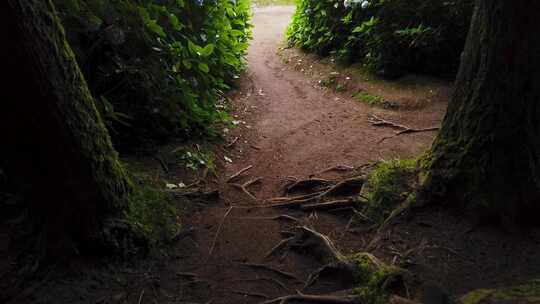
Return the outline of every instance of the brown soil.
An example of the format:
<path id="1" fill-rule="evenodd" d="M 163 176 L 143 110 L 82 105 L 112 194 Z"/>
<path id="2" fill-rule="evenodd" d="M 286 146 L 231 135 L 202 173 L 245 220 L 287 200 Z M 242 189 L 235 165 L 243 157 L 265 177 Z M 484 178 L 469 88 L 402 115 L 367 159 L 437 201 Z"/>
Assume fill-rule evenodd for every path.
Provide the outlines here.
<path id="1" fill-rule="evenodd" d="M 519 237 L 492 229 L 477 227 L 455 215 L 438 210 L 426 210 L 411 219 L 403 218 L 379 233 L 350 233 L 345 229 L 350 217 L 348 213 L 303 212 L 259 207 L 266 204 L 265 200 L 283 194 L 283 187 L 289 177 L 305 178 L 315 176 L 329 179 L 342 178 L 351 173 L 321 172 L 336 165 L 359 167 L 385 159 L 417 157 L 428 148 L 435 134 L 431 132 L 404 134 L 381 142 L 382 138 L 395 134 L 393 129 L 374 126 L 368 119 L 370 114 L 410 127 L 425 128 L 439 125 L 451 94 L 451 84 L 418 76 L 410 76 L 393 83 L 370 79 L 356 68 L 341 68 L 331 62 L 291 49 L 281 49 L 284 31 L 293 12 L 293 7 L 274 6 L 256 9 L 254 17 L 254 38 L 249 54 L 249 68 L 238 90 L 231 97 L 236 129 L 224 130 L 228 143 L 238 139 L 232 147 L 216 149 L 222 162 L 222 169 L 214 183 L 208 182 L 208 189 L 220 189 L 221 199 L 216 203 L 190 211 L 183 220 L 186 228 L 193 228 L 193 234 L 183 238 L 156 258 L 120 264 L 75 265 L 66 271 L 45 273 L 18 287 L 24 291 L 8 303 L 258 303 L 270 298 L 293 294 L 321 264 L 311 257 L 292 252 L 280 257 L 266 258 L 271 249 L 283 239 L 282 232 L 294 230 L 295 223 L 269 219 L 284 214 L 300 219 L 302 224 L 312 227 L 332 239 L 344 254 L 368 250 L 387 262 L 399 264 L 414 273 L 420 284 L 411 287 L 412 296 L 427 303 L 445 303 L 473 288 L 490 287 L 523 281 L 540 273 L 540 266 L 532 260 L 540 251 L 540 239 L 535 233 Z M 242 183 L 254 178 L 262 178 L 261 182 L 247 188 L 256 200 L 226 182 L 228 177 L 249 166 L 254 166 L 236 181 Z M 346 282 L 325 282 L 308 290 L 312 293 L 334 292 L 350 288 Z M 379 106 L 366 105 L 351 97 L 359 91 L 383 97 L 386 102 Z M 285 274 L 246 264 L 261 264 L 289 273 Z M 168 178 L 180 183 L 182 175 L 173 172 Z"/>

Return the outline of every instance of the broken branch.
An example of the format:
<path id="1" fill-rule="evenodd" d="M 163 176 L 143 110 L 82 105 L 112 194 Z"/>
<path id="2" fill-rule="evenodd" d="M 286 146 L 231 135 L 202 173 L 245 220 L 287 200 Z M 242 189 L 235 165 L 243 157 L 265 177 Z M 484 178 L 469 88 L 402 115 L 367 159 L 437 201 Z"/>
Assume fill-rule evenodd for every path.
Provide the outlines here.
<path id="1" fill-rule="evenodd" d="M 231 176 L 227 179 L 227 183 L 231 182 L 233 180 L 249 170 L 253 168 L 253 165 L 251 165 L 247 167 L 242 169 L 236 173 Z"/>

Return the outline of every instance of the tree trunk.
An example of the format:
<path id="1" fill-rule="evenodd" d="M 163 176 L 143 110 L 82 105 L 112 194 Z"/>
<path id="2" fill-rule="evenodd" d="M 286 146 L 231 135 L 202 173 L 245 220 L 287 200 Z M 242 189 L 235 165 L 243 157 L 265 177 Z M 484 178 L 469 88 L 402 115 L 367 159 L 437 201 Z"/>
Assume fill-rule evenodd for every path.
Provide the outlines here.
<path id="1" fill-rule="evenodd" d="M 436 200 L 443 198 L 449 203 L 464 203 L 459 207 L 466 207 L 481 217 L 511 222 L 536 219 L 540 206 L 540 37 L 538 33 L 540 17 L 540 0 L 477 0 L 476 7 L 457 80 L 454 98 L 450 104 L 440 133 L 434 143 L 430 152 L 424 159 L 425 174 L 420 195 L 421 199 Z"/>
<path id="2" fill-rule="evenodd" d="M 16 180 L 29 204 L 29 211 L 32 218 L 39 223 L 42 230 L 41 247 L 50 258 L 72 253 L 75 249 L 83 252 L 98 249 L 105 237 L 103 230 L 105 224 L 109 219 L 118 215 L 125 209 L 133 186 L 120 163 L 107 131 L 102 121 L 70 47 L 66 41 L 65 35 L 52 3 L 48 0 L 10 0 L 2 5 L 4 40 L 2 48 L 5 53 L 3 59 L 4 87 L 1 91 L 0 131 L 2 135 L 1 166 L 10 178 Z"/>

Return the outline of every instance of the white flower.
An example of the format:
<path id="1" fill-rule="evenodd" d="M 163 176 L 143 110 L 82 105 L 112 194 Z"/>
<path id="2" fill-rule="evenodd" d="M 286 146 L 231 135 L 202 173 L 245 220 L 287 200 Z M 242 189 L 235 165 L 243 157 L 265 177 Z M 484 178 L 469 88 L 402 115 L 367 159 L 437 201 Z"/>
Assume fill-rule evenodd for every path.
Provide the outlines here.
<path id="1" fill-rule="evenodd" d="M 361 8 L 364 9 L 368 8 L 370 4 L 368 1 L 363 1 L 361 5 Z"/>
<path id="2" fill-rule="evenodd" d="M 344 0 L 344 5 L 346 8 L 353 7 L 353 8 L 356 7 L 360 6 L 363 9 L 368 8 L 370 4 L 369 1 L 363 0 Z"/>

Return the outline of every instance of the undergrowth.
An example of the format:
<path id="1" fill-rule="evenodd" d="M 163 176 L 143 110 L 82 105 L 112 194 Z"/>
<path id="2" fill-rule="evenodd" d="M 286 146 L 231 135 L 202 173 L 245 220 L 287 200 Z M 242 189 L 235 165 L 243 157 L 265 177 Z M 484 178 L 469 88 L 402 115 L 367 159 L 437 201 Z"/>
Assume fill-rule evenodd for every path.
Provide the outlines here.
<path id="1" fill-rule="evenodd" d="M 429 73 L 446 76 L 454 76 L 459 66 L 460 59 L 472 15 L 473 0 L 457 0 L 453 1 L 439 0 L 434 1 L 422 0 L 407 1 L 403 0 L 388 1 L 382 0 L 361 1 L 311 0 L 300 0 L 297 9 L 287 33 L 287 38 L 290 44 L 324 56 L 331 55 L 346 63 L 361 62 L 371 70 L 389 78 L 397 77 L 408 71 Z"/>
<path id="2" fill-rule="evenodd" d="M 196 171 L 202 168 L 207 168 L 211 171 L 214 171 L 216 167 L 216 157 L 214 153 L 207 148 L 196 145 L 195 148 L 191 147 L 187 147 L 175 150 L 174 154 L 178 163 L 184 167 L 194 171 Z"/>
<path id="3" fill-rule="evenodd" d="M 122 149 L 139 149 L 142 142 L 151 147 L 153 143 L 163 141 L 173 136 L 190 137 L 216 134 L 216 126 L 230 118 L 217 104 L 225 91 L 231 87 L 245 67 L 245 57 L 251 33 L 250 0 L 215 0 L 211 1 L 193 0 L 132 1 L 124 0 L 113 1 L 97 0 L 54 0 L 64 24 L 68 38 L 102 115 L 106 120 L 116 147 Z"/>
<path id="4" fill-rule="evenodd" d="M 370 105 L 377 105 L 384 106 L 385 104 L 385 100 L 383 97 L 376 95 L 370 94 L 366 92 L 359 92 L 353 96 L 353 100 L 354 99 L 360 102 Z"/>

